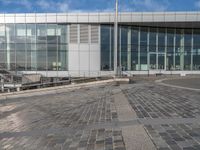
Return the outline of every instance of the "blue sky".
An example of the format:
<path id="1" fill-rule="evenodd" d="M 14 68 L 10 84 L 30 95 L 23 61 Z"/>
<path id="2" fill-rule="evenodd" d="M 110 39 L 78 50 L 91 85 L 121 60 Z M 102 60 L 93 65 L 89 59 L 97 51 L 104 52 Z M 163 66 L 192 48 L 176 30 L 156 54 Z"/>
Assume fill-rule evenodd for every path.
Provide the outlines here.
<path id="1" fill-rule="evenodd" d="M 40 12 L 98 12 L 102 11 L 109 12 L 114 10 L 114 4 L 115 0 L 0 0 L 0 13 L 19 13 Z M 200 0 L 119 0 L 119 10 L 122 11 L 196 11 L 200 10 Z"/>

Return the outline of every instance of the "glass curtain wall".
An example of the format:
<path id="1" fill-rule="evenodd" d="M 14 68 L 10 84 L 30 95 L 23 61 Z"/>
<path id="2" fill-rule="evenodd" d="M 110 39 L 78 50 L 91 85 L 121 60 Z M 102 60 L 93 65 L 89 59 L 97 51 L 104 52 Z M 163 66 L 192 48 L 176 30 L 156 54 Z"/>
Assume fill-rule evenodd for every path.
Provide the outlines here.
<path id="1" fill-rule="evenodd" d="M 9 70 L 14 71 L 44 71 L 48 70 L 50 71 L 61 70 L 65 71 L 68 69 L 67 58 L 67 49 L 68 45 L 67 40 L 67 24 L 0 24 L 0 68 Z"/>
<path id="2" fill-rule="evenodd" d="M 200 70 L 200 29 L 192 29 L 170 28 L 163 28 L 147 27 L 125 26 L 119 25 L 119 33 L 120 31 L 119 44 L 120 60 L 118 60 L 121 64 L 123 70 L 131 71 L 164 70 L 171 71 L 178 70 L 176 71 L 186 70 L 184 71 L 193 70 Z M 101 25 L 101 70 L 113 70 L 113 26 L 107 25 Z"/>
<path id="3" fill-rule="evenodd" d="M 200 70 L 200 29 L 197 29 L 193 31 L 193 47 L 192 52 L 193 58 L 192 56 L 193 62 L 192 60 L 193 65 L 192 63 L 193 67 L 192 66 L 193 70 Z"/>
<path id="4" fill-rule="evenodd" d="M 138 70 L 139 68 L 139 58 L 138 60 L 139 52 L 139 28 L 137 27 L 131 27 L 131 70 Z"/>
<path id="5" fill-rule="evenodd" d="M 113 56 L 114 52 L 114 46 L 113 48 L 114 43 L 113 34 L 114 34 L 113 29 L 113 27 L 109 25 L 102 25 L 101 28 L 101 70 L 110 71 L 114 69 L 114 54 Z"/>

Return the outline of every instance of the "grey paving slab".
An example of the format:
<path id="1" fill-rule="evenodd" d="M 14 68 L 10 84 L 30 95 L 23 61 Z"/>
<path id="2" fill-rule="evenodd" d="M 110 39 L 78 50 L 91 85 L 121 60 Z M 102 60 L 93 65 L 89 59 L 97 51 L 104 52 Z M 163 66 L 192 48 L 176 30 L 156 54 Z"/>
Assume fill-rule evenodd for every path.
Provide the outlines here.
<path id="1" fill-rule="evenodd" d="M 144 125 L 145 129 L 151 138 L 155 145 L 157 149 L 183 150 L 184 149 L 198 149 L 200 145 L 199 138 L 200 132 L 199 128 L 200 122 L 199 118 L 200 114 L 200 100 L 199 102 L 200 93 L 197 91 L 186 90 L 172 87 L 162 86 L 157 84 L 151 83 L 146 84 L 141 84 L 130 89 L 125 89 L 124 93 L 129 101 L 130 104 L 135 111 L 137 115 L 139 122 Z"/>
<path id="2" fill-rule="evenodd" d="M 163 81 L 163 82 L 168 84 L 171 85 L 179 86 L 189 88 L 200 89 L 200 78 L 179 78 L 181 79 L 177 79 L 167 80 Z"/>
<path id="3" fill-rule="evenodd" d="M 199 150 L 200 144 L 200 103 L 199 99 L 200 95 L 199 91 L 192 91 L 163 86 L 150 82 L 142 82 L 142 83 L 122 85 L 118 86 L 110 84 L 93 87 L 84 88 L 68 91 L 56 93 L 42 94 L 30 97 L 19 97 L 0 101 L 0 149 L 24 150 L 36 150 L 40 149 L 53 150 L 57 149 L 70 150 L 93 150 L 97 149 L 106 150 L 140 149 L 147 150 L 152 148 L 162 150 L 194 149 Z"/>
<path id="4" fill-rule="evenodd" d="M 118 120 L 118 116 L 114 100 L 112 97 L 112 88 L 115 88 L 112 84 L 107 86 L 101 86 L 89 88 L 84 88 L 68 92 L 48 94 L 32 97 L 9 99 L 0 102 L 0 149 L 12 149 L 16 150 L 29 149 L 77 149 L 81 150 L 86 149 L 100 149 L 104 148 L 109 149 L 125 148 L 122 136 L 121 129 L 118 127 L 112 128 L 112 122 Z M 107 128 L 106 123 L 110 124 L 109 128 Z M 105 124 L 105 126 L 101 126 L 101 124 Z M 114 135 L 118 132 L 117 136 Z M 90 128 L 86 127 L 90 126 Z M 112 142 L 105 142 L 110 141 Z"/>

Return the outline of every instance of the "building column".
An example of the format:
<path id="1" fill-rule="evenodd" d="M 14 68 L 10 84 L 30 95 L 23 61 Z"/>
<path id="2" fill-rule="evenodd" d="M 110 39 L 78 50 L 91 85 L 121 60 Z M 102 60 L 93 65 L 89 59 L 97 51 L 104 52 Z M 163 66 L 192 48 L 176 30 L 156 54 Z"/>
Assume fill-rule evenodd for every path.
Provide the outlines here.
<path id="1" fill-rule="evenodd" d="M 164 69 L 166 72 L 167 68 L 168 61 L 167 58 L 167 27 L 165 30 L 165 54 L 164 58 L 165 56 L 164 61 Z"/>
<path id="2" fill-rule="evenodd" d="M 158 31 L 159 29 L 157 27 L 156 32 L 156 69 L 157 71 L 159 67 L 158 54 L 159 56 L 158 43 Z"/>
<path id="3" fill-rule="evenodd" d="M 176 70 L 176 61 L 175 63 L 176 59 L 176 28 L 174 32 L 174 37 L 173 50 L 173 70 Z"/>
<path id="4" fill-rule="evenodd" d="M 10 67 L 10 35 L 9 36 L 10 29 L 6 27 L 6 42 L 9 43 L 9 44 L 6 45 L 6 49 L 7 61 L 7 70 L 8 70 L 12 69 Z"/>
<path id="5" fill-rule="evenodd" d="M 122 70 L 121 58 L 122 60 L 122 53 L 121 40 L 122 40 L 121 37 L 121 28 L 122 27 L 118 28 L 119 32 L 119 45 L 118 43 L 119 47 L 119 56 L 118 59 L 119 57 L 118 63 L 119 61 L 119 66 Z"/>
<path id="6" fill-rule="evenodd" d="M 150 53 L 148 52 L 150 52 L 149 48 L 150 44 L 149 45 L 150 41 L 150 38 L 149 40 L 150 36 L 150 29 L 148 26 L 147 40 L 147 70 L 150 70 Z"/>
<path id="7" fill-rule="evenodd" d="M 128 35 L 127 46 L 128 44 L 127 49 L 127 68 L 129 72 L 131 69 L 131 28 L 128 28 L 128 33 L 127 37 Z"/>
<path id="8" fill-rule="evenodd" d="M 191 68 L 190 68 L 192 72 L 193 68 L 193 53 L 194 43 L 193 45 L 194 41 L 194 35 L 193 37 L 194 33 L 194 30 L 192 28 L 192 34 L 191 47 Z"/>
<path id="9" fill-rule="evenodd" d="M 109 36 L 109 63 L 110 67 L 109 65 L 109 70 L 113 70 L 111 69 L 112 67 L 112 35 L 111 37 L 112 33 L 112 28 L 110 25 L 109 33 L 110 31 Z"/>
<path id="10" fill-rule="evenodd" d="M 137 72 L 138 71 L 141 71 L 141 67 L 140 58 L 140 42 L 141 30 L 140 32 L 141 28 L 139 27 L 138 40 L 138 68 L 136 67 Z"/>
<path id="11" fill-rule="evenodd" d="M 180 64 L 181 70 L 184 70 L 184 28 L 181 32 L 181 38 L 180 45 L 181 43 L 180 48 L 181 46 L 180 53 Z"/>

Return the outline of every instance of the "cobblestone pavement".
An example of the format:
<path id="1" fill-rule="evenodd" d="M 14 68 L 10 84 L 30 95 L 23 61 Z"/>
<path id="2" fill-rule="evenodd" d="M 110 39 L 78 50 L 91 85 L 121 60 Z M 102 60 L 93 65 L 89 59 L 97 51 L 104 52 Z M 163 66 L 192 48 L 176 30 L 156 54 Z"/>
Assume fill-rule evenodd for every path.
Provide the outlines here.
<path id="1" fill-rule="evenodd" d="M 168 80 L 162 82 L 173 85 L 178 86 L 189 88 L 191 88 L 200 89 L 200 79 L 199 77 L 193 78 L 189 78 L 185 77 L 187 78 L 178 79 Z"/>
<path id="2" fill-rule="evenodd" d="M 25 150 L 105 150 L 148 150 L 152 149 L 165 150 L 200 150 L 200 92 L 173 88 L 159 85 L 151 82 L 123 85 L 119 86 L 112 84 L 101 86 L 87 88 L 55 94 L 42 95 L 38 96 L 22 98 L 16 98 L 4 100 L 0 100 L 0 149 Z M 128 102 L 121 102 L 120 99 L 126 101 Z M 126 106 L 131 107 L 125 110 Z"/>
<path id="3" fill-rule="evenodd" d="M 156 146 L 157 149 L 162 150 L 200 150 L 200 93 L 198 92 L 168 87 L 157 85 L 153 83 L 142 84 L 124 91 L 125 94 L 130 104 L 135 111 L 140 121 L 144 126 L 149 135 Z"/>
<path id="4" fill-rule="evenodd" d="M 114 101 L 111 96 L 112 94 L 112 86 L 103 87 L 77 90 L 56 95 L 48 95 L 31 97 L 20 99 L 21 98 L 13 99 L 9 99 L 4 101 L 0 101 L 0 149 L 20 149 L 18 150 L 27 149 L 33 149 L 37 150 L 44 149 L 48 149 L 56 150 L 54 149 L 84 150 L 86 149 L 91 150 L 95 149 L 100 150 L 104 149 L 109 150 L 115 149 L 116 150 L 121 150 L 125 149 L 124 141 L 123 140 L 121 128 L 102 128 L 99 124 L 108 123 L 119 120 L 118 119 Z M 98 128 L 94 128 L 96 124 L 98 124 Z M 93 125 L 92 128 L 87 126 Z"/>

